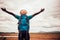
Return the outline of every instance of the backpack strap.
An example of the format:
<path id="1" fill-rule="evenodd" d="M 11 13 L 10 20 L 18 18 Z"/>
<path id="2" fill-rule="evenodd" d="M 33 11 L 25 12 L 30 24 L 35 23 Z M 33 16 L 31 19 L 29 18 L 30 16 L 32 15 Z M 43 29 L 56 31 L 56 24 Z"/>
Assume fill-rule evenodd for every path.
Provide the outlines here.
<path id="1" fill-rule="evenodd" d="M 29 24 L 29 21 L 28 16 L 26 16 L 27 24 Z M 19 21 L 18 24 L 22 23 L 21 22 L 22 16 L 21 16 Z"/>
<path id="2" fill-rule="evenodd" d="M 29 21 L 28 16 L 26 16 L 27 24 L 29 24 Z"/>

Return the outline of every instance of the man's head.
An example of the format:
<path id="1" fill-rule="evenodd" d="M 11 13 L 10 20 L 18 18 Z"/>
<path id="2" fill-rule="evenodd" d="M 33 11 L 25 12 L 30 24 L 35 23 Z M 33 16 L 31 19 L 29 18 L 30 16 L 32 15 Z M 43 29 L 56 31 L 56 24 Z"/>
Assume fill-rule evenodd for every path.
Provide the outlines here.
<path id="1" fill-rule="evenodd" d="M 27 11 L 24 9 L 20 11 L 20 13 L 21 15 L 26 14 L 27 14 Z"/>

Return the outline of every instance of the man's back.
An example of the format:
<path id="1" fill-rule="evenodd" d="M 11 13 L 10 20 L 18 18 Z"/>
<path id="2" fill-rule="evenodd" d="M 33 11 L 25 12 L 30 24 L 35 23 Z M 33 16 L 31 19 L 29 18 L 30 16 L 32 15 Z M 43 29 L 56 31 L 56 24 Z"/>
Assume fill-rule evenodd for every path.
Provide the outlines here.
<path id="1" fill-rule="evenodd" d="M 33 16 L 21 15 L 18 20 L 19 20 L 18 25 L 18 30 L 23 31 L 29 31 L 29 21 L 32 17 Z"/>

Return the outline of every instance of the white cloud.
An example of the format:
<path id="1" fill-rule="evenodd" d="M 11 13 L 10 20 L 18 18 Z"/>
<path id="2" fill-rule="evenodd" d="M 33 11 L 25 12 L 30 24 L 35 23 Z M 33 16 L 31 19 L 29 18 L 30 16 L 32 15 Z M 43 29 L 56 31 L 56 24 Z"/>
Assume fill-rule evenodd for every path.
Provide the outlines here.
<path id="1" fill-rule="evenodd" d="M 28 11 L 28 15 L 31 15 L 39 11 L 41 8 L 45 8 L 45 11 L 39 15 L 36 16 L 36 17 L 35 17 L 30 21 L 31 22 L 31 27 L 30 30 L 31 32 L 35 32 L 36 31 L 36 32 L 45 31 L 45 32 L 48 32 L 48 31 L 51 32 L 51 31 L 56 31 L 56 30 L 58 31 L 57 29 L 59 29 L 57 26 L 59 26 L 60 27 L 60 14 L 59 13 L 60 13 L 60 5 L 59 4 L 60 4 L 59 0 L 30 0 L 28 1 L 28 0 L 2 0 L 0 1 L 0 8 L 3 7 L 7 8 L 7 10 L 11 11 L 12 12 L 19 15 L 18 13 L 19 13 L 20 10 L 22 9 L 26 9 Z M 9 28 L 14 28 L 14 30 L 12 29 L 12 30 L 16 32 L 17 31 L 16 26 L 17 26 L 17 22 L 16 22 L 17 20 L 16 21 L 14 17 L 8 15 L 8 14 L 6 14 L 4 12 L 0 11 L 1 12 L 1 16 L 0 16 L 1 17 L 0 20 L 2 20 L 2 18 L 6 18 L 6 20 L 8 20 L 8 22 L 7 21 L 4 21 L 5 23 L 3 23 L 3 21 L 0 21 L 0 22 L 2 24 L 3 27 L 0 29 L 3 31 L 5 30 L 5 33 L 7 30 L 5 30 L 6 29 L 8 28 L 9 29 Z M 14 26 L 14 27 L 10 27 L 10 26 Z M 9 31 L 11 32 L 11 30 L 8 30 Z M 56 27 L 53 27 L 53 26 L 56 26 Z M 9 16 L 8 18 L 7 16 Z M 5 28 L 7 26 L 7 28 Z M 2 13 L 3 13 L 3 16 Z M 47 28 L 44 28 L 47 27 Z M 9 19 L 9 20 L 8 19 Z M 2 22 L 2 23 L 1 22 Z M 7 24 L 8 24 L 8 25 Z M 0 25 L 1 26 L 1 25 Z M 4 29 L 5 28 L 5 29 Z M 50 30 L 51 29 L 51 30 Z"/>

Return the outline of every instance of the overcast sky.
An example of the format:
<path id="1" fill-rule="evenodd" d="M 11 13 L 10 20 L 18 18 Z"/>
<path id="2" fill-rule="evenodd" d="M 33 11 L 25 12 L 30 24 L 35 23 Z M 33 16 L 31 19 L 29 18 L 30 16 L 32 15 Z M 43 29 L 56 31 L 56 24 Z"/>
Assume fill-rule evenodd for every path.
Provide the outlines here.
<path id="1" fill-rule="evenodd" d="M 27 15 L 32 15 L 37 12 L 41 10 L 41 8 L 45 8 L 45 11 L 31 19 L 30 22 L 30 32 L 49 32 L 56 31 L 60 31 L 60 0 L 0 0 L 0 8 L 2 7 L 7 9 L 9 11 L 13 12 L 14 14 L 21 15 L 19 13 L 21 9 L 26 9 L 28 11 Z M 19 21 L 12 16 L 4 12 L 0 9 L 0 27 L 0 29 L 1 27 L 0 32 L 17 32 L 17 24 L 18 26 L 17 22 Z"/>

